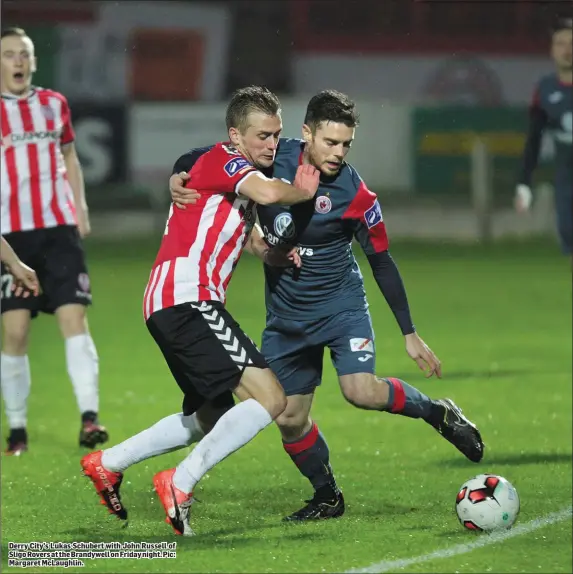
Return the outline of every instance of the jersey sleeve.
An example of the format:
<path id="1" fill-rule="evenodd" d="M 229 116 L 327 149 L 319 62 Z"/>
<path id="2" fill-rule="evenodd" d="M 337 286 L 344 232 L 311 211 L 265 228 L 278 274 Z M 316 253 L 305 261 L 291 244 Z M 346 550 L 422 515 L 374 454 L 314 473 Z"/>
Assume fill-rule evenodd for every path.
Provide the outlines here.
<path id="1" fill-rule="evenodd" d="M 197 174 L 191 172 L 191 179 L 197 178 L 196 184 L 198 188 L 223 193 L 239 193 L 241 185 L 247 177 L 256 173 L 260 173 L 247 159 L 233 151 L 223 146 L 217 146 L 205 155 Z"/>
<path id="2" fill-rule="evenodd" d="M 518 177 L 518 183 L 526 185 L 531 185 L 532 175 L 537 165 L 541 146 L 543 133 L 547 124 L 547 115 L 541 103 L 540 90 L 540 84 L 537 84 L 533 94 L 529 109 L 529 126 L 525 144 L 522 155 Z"/>
<path id="3" fill-rule="evenodd" d="M 382 252 L 388 250 L 389 243 L 386 229 L 380 204 L 375 193 L 369 190 L 363 181 L 358 177 L 357 187 L 357 191 L 352 201 L 343 215 L 343 219 L 350 220 L 356 240 L 359 242 L 363 250 L 367 256 Z"/>
<path id="4" fill-rule="evenodd" d="M 62 124 L 62 131 L 60 141 L 61 145 L 66 145 L 72 143 L 75 139 L 75 133 L 73 128 L 71 116 L 71 112 L 66 98 L 62 96 L 62 106 L 61 110 Z"/>

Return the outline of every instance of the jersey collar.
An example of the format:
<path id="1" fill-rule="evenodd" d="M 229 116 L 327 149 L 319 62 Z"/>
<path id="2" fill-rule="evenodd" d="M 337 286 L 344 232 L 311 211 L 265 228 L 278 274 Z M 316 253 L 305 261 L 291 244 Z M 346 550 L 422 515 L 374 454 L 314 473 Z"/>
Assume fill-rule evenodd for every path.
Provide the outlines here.
<path id="1" fill-rule="evenodd" d="M 32 85 L 30 90 L 27 94 L 23 96 L 19 96 L 12 94 L 3 92 L 1 95 L 2 99 L 16 101 L 23 101 L 29 99 L 30 99 L 35 96 L 37 92 L 35 87 L 33 86 Z"/>

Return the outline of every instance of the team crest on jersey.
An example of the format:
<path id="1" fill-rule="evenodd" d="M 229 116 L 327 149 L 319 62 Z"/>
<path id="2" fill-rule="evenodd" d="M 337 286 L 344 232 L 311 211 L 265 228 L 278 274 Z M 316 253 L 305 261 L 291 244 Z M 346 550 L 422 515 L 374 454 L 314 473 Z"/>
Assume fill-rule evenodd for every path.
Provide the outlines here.
<path id="1" fill-rule="evenodd" d="M 229 177 L 233 177 L 242 170 L 248 167 L 251 165 L 245 158 L 241 157 L 235 157 L 230 160 L 225 164 L 224 169 Z"/>
<path id="2" fill-rule="evenodd" d="M 318 196 L 315 202 L 315 211 L 321 214 L 325 214 L 330 212 L 332 208 L 332 202 L 328 196 Z"/>
<path id="3" fill-rule="evenodd" d="M 282 240 L 287 240 L 293 238 L 295 234 L 295 229 L 294 222 L 292 216 L 289 212 L 283 212 L 278 215 L 275 218 L 273 227 L 276 235 Z"/>
<path id="4" fill-rule="evenodd" d="M 364 212 L 364 216 L 366 224 L 369 229 L 383 221 L 382 210 L 381 212 L 381 207 L 377 199 L 374 204 L 369 209 Z"/>

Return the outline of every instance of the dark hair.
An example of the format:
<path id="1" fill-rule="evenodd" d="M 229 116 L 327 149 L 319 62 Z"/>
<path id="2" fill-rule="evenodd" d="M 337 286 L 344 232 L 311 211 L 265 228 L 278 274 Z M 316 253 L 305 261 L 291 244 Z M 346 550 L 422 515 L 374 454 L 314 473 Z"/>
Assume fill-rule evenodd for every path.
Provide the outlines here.
<path id="1" fill-rule="evenodd" d="M 281 111 L 280 102 L 277 96 L 265 87 L 257 86 L 250 86 L 238 90 L 233 93 L 226 112 L 226 125 L 228 130 L 232 127 L 237 128 L 242 134 L 248 127 L 248 115 L 253 112 L 260 112 L 272 116 L 278 115 Z"/>
<path id="2" fill-rule="evenodd" d="M 570 16 L 566 16 L 562 15 L 556 17 L 552 23 L 550 30 L 552 35 L 556 33 L 563 30 L 573 30 L 573 18 Z"/>
<path id="3" fill-rule="evenodd" d="M 27 37 L 27 33 L 26 32 L 23 28 L 17 27 L 9 27 L 2 29 L 0 39 L 4 39 L 6 37 Z"/>
<path id="4" fill-rule="evenodd" d="M 329 122 L 342 123 L 349 127 L 356 127 L 359 123 L 359 116 L 356 110 L 356 105 L 354 101 L 346 95 L 335 90 L 324 90 L 315 95 L 308 104 L 304 122 L 314 132 L 322 122 Z"/>

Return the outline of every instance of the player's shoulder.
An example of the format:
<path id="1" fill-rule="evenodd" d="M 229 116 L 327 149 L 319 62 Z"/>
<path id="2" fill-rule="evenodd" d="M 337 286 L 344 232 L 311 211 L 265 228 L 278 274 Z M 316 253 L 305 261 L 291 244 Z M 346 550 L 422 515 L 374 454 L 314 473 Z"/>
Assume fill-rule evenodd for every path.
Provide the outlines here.
<path id="1" fill-rule="evenodd" d="M 45 98 L 50 99 L 52 98 L 60 102 L 65 105 L 69 105 L 67 99 L 62 93 L 55 90 L 38 86 L 34 86 L 34 90 L 36 94 L 41 98 L 39 99 Z"/>
<path id="2" fill-rule="evenodd" d="M 537 91 L 541 94 L 546 93 L 555 89 L 560 86 L 559 78 L 558 78 L 556 73 L 552 72 L 544 75 L 539 78 L 535 86 Z"/>
<path id="3" fill-rule="evenodd" d="M 201 157 L 212 150 L 216 144 L 212 144 L 212 145 L 190 149 L 179 157 L 175 163 L 173 169 L 173 173 L 188 172 L 192 169 L 199 159 Z"/>

